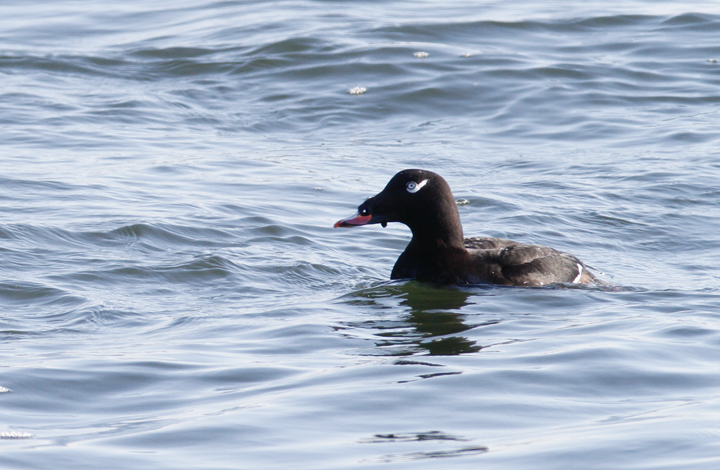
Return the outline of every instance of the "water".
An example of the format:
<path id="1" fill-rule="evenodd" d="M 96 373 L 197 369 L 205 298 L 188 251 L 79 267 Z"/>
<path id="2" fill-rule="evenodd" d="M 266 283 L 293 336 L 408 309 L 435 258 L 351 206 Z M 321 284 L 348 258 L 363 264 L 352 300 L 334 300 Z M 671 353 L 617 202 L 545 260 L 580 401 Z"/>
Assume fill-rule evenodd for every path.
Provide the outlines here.
<path id="1" fill-rule="evenodd" d="M 477 2 L 383 2 L 305 1 L 265 2 L 36 2 L 0 5 L 0 126 L 2 130 L 0 186 L 0 461 L 2 468 L 313 469 L 375 468 L 612 469 L 716 469 L 720 463 L 719 207 L 720 7 L 714 2 Z M 332 229 L 332 224 L 379 190 L 396 171 L 412 166 L 442 173 L 464 204 L 460 208 L 466 235 L 499 236 L 566 249 L 601 271 L 618 289 L 558 288 L 443 287 L 388 280 L 393 263 L 410 238 L 405 227 Z"/>

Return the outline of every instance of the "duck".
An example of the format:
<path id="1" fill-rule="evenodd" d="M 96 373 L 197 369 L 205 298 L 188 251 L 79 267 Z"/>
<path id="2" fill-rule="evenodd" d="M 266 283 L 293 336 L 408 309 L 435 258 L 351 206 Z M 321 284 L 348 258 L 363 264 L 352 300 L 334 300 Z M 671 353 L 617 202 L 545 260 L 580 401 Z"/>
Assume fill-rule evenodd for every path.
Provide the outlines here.
<path id="1" fill-rule="evenodd" d="M 590 271 L 589 267 L 573 255 L 543 245 L 527 244 L 505 239 L 480 237 L 465 238 L 456 201 L 446 180 L 435 172 L 419 169 L 407 169 L 396 173 L 380 193 L 367 199 L 359 206 L 356 214 L 340 220 L 334 224 L 334 228 L 381 224 L 384 228 L 389 223 L 399 222 L 409 227 L 412 233 L 412 239 L 393 267 L 391 274 L 391 280 L 405 279 L 438 284 L 491 284 L 511 286 L 544 286 L 562 284 L 590 284 L 601 283 Z"/>

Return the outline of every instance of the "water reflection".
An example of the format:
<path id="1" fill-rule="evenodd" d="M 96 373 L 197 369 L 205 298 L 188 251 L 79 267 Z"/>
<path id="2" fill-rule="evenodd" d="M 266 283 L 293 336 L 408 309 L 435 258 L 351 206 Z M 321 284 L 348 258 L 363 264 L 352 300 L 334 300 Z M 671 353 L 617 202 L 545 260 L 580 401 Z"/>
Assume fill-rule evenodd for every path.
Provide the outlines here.
<path id="1" fill-rule="evenodd" d="M 432 356 L 443 355 L 455 355 L 478 352 L 482 346 L 458 333 L 482 326 L 499 323 L 499 319 L 477 324 L 468 324 L 465 317 L 461 312 L 464 307 L 471 304 L 470 300 L 471 292 L 454 287 L 435 286 L 412 281 L 398 284 L 387 284 L 357 291 L 350 294 L 349 304 L 371 307 L 382 316 L 382 311 L 391 310 L 393 314 L 392 319 L 380 318 L 352 324 L 352 328 L 369 328 L 375 330 L 373 335 L 381 339 L 376 343 L 382 354 L 398 356 L 416 355 L 424 353 Z M 407 308 L 408 312 L 398 320 L 398 306 Z"/>

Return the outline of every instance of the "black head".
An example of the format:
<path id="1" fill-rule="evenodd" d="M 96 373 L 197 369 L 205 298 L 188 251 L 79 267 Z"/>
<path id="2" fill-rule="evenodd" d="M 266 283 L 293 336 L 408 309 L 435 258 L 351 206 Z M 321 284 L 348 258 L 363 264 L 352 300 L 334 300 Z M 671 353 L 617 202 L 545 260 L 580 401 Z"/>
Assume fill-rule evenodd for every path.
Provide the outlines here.
<path id="1" fill-rule="evenodd" d="M 390 222 L 399 222 L 408 226 L 413 232 L 414 238 L 427 238 L 438 239 L 444 244 L 458 244 L 463 247 L 462 230 L 456 203 L 448 184 L 440 175 L 429 171 L 414 169 L 408 169 L 397 173 L 380 193 L 361 204 L 356 215 L 337 222 L 334 227 L 347 227 L 379 223 L 384 226 Z"/>

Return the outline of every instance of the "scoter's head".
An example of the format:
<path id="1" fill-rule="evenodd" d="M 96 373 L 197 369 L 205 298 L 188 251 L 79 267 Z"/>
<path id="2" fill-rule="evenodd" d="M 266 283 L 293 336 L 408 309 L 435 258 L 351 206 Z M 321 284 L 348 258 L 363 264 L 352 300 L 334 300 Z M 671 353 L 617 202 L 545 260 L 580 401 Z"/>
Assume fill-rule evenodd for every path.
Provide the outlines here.
<path id="1" fill-rule="evenodd" d="M 414 238 L 433 240 L 446 245 L 463 246 L 462 230 L 456 203 L 448 183 L 439 175 L 429 171 L 414 169 L 408 169 L 397 173 L 380 193 L 368 199 L 358 207 L 358 214 L 337 222 L 334 227 L 348 227 L 379 223 L 385 226 L 390 222 L 399 222 L 406 225 L 412 230 Z"/>

